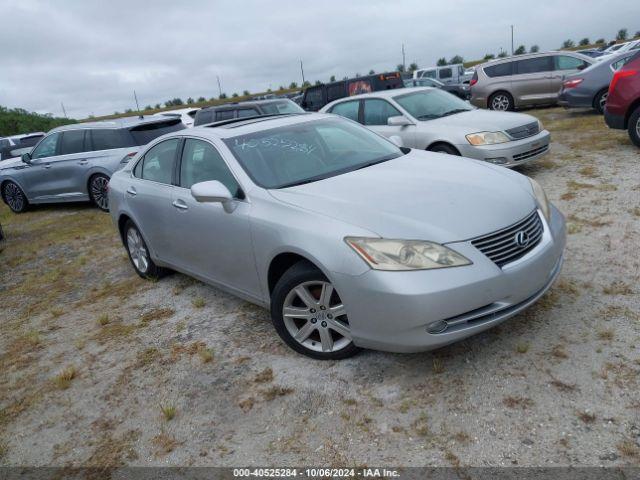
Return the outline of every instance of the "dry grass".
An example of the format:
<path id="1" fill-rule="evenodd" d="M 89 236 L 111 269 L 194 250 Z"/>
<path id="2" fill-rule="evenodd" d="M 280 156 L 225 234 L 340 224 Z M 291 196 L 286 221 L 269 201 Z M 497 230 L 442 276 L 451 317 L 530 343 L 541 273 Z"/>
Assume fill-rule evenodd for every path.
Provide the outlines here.
<path id="1" fill-rule="evenodd" d="M 608 328 L 606 329 L 599 330 L 597 334 L 599 339 L 605 341 L 612 341 L 615 337 L 614 329 Z"/>
<path id="2" fill-rule="evenodd" d="M 155 452 L 156 456 L 163 456 L 168 454 L 174 450 L 178 444 L 175 438 L 171 436 L 164 432 L 161 433 L 154 437 L 153 437 L 152 441 L 153 445 L 158 448 Z"/>
<path id="3" fill-rule="evenodd" d="M 69 366 L 64 369 L 55 376 L 53 380 L 57 388 L 62 390 L 67 389 L 70 387 L 72 380 L 76 378 L 77 374 L 77 369 L 73 366 Z"/>
<path id="4" fill-rule="evenodd" d="M 503 398 L 503 404 L 508 408 L 514 409 L 519 408 L 524 410 L 529 408 L 533 406 L 534 402 L 530 398 L 518 396 L 508 396 Z"/>
<path id="5" fill-rule="evenodd" d="M 618 451 L 624 456 L 634 458 L 640 457 L 640 448 L 637 444 L 630 440 L 625 440 L 617 444 Z"/>
<path id="6" fill-rule="evenodd" d="M 438 358 L 434 358 L 433 361 L 433 372 L 436 374 L 442 374 L 445 370 L 444 363 L 442 359 Z"/>
<path id="7" fill-rule="evenodd" d="M 603 287 L 603 293 L 609 295 L 632 295 L 634 292 L 631 286 L 626 283 L 622 281 L 613 281 L 610 285 Z"/>
<path id="8" fill-rule="evenodd" d="M 138 352 L 137 357 L 137 362 L 136 366 L 143 368 L 152 364 L 160 357 L 159 351 L 154 347 L 150 347 L 141 352 Z"/>
<path id="9" fill-rule="evenodd" d="M 100 315 L 98 319 L 98 323 L 100 326 L 104 326 L 110 323 L 110 319 L 108 313 L 104 313 Z"/>
<path id="10" fill-rule="evenodd" d="M 578 172 L 581 175 L 590 178 L 596 178 L 600 175 L 599 174 L 595 168 L 594 166 L 585 166 L 579 169 Z"/>
<path id="11" fill-rule="evenodd" d="M 572 392 L 576 390 L 577 388 L 576 384 L 569 384 L 557 379 L 554 379 L 549 383 L 553 386 L 559 390 L 563 392 Z"/>
<path id="12" fill-rule="evenodd" d="M 175 314 L 175 310 L 173 308 L 164 307 L 160 308 L 155 308 L 142 314 L 139 322 L 143 325 L 147 325 L 153 321 L 157 321 L 169 318 Z"/>
<path id="13" fill-rule="evenodd" d="M 255 403 L 255 401 L 253 397 L 248 397 L 238 402 L 238 406 L 245 412 L 246 412 L 252 409 Z"/>
<path id="14" fill-rule="evenodd" d="M 206 304 L 206 302 L 204 298 L 202 297 L 197 297 L 193 299 L 192 302 L 193 307 L 198 308 L 203 308 Z"/>
<path id="15" fill-rule="evenodd" d="M 259 383 L 265 383 L 273 381 L 274 377 L 273 372 L 271 368 L 267 367 L 262 371 L 255 376 L 254 381 L 254 382 Z"/>
<path id="16" fill-rule="evenodd" d="M 263 398 L 267 401 L 271 401 L 278 397 L 281 397 L 292 393 L 295 391 L 291 388 L 279 386 L 273 386 L 265 390 L 261 391 Z"/>
<path id="17" fill-rule="evenodd" d="M 168 403 L 163 403 L 165 404 L 160 404 L 160 410 L 163 417 L 166 421 L 170 421 L 175 418 L 177 412 L 177 408 L 175 405 Z"/>
<path id="18" fill-rule="evenodd" d="M 525 342 L 521 342 L 516 345 L 516 351 L 521 354 L 527 353 L 529 349 L 529 344 Z"/>
<path id="19" fill-rule="evenodd" d="M 428 424 L 428 418 L 426 414 L 423 413 L 413 422 L 412 427 L 416 434 L 422 437 L 426 437 L 430 434 L 430 430 Z"/>
<path id="20" fill-rule="evenodd" d="M 551 353 L 552 356 L 558 359 L 562 359 L 563 360 L 568 358 L 569 356 L 565 350 L 565 346 L 560 344 L 557 344 L 552 348 Z"/>
<path id="21" fill-rule="evenodd" d="M 594 423 L 596 419 L 596 415 L 590 412 L 586 411 L 580 411 L 576 413 L 578 417 L 583 423 L 588 424 Z"/>

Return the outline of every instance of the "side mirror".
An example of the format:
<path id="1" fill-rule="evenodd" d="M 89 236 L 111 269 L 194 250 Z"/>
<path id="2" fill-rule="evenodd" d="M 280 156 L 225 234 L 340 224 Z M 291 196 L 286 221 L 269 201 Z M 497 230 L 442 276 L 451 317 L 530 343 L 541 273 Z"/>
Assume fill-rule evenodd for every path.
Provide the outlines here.
<path id="1" fill-rule="evenodd" d="M 197 202 L 204 203 L 226 203 L 233 199 L 233 197 L 229 190 L 220 182 L 215 180 L 213 181 L 205 181 L 194 184 L 191 188 L 191 194 Z"/>
<path id="2" fill-rule="evenodd" d="M 21 155 L 21 160 L 26 164 L 31 164 L 32 160 L 32 158 L 31 153 L 25 153 Z"/>
<path id="3" fill-rule="evenodd" d="M 388 126 L 400 126 L 400 127 L 412 125 L 414 124 L 409 119 L 402 115 L 398 115 L 400 116 L 393 116 L 388 118 L 387 123 Z"/>
<path id="4" fill-rule="evenodd" d="M 403 143 L 402 138 L 398 136 L 394 135 L 393 135 L 388 138 L 388 139 L 398 147 L 401 148 L 404 146 Z"/>

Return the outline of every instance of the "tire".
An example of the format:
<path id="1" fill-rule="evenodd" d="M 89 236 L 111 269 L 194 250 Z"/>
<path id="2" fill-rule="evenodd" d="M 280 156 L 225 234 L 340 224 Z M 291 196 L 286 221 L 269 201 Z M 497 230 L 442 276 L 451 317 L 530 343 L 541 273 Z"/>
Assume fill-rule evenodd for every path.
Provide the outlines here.
<path id="1" fill-rule="evenodd" d="M 162 277 L 165 273 L 165 269 L 157 266 L 150 257 L 148 247 L 136 225 L 129 219 L 125 224 L 123 230 L 123 241 L 132 265 L 138 275 L 145 279 L 156 280 Z"/>
<path id="2" fill-rule="evenodd" d="M 109 211 L 108 194 L 108 183 L 110 179 L 106 175 L 100 174 L 95 174 L 89 179 L 88 186 L 89 197 L 92 203 L 99 209 L 107 212 Z"/>
<path id="3" fill-rule="evenodd" d="M 631 115 L 628 122 L 628 130 L 629 136 L 631 140 L 636 146 L 640 147 L 640 107 L 639 105 Z"/>
<path id="4" fill-rule="evenodd" d="M 450 155 L 461 156 L 457 149 L 450 145 L 442 143 L 433 146 L 429 148 L 429 151 L 449 154 Z"/>
<path id="5" fill-rule="evenodd" d="M 514 102 L 513 98 L 509 93 L 501 91 L 502 92 L 497 92 L 491 95 L 489 99 L 488 106 L 489 109 L 499 111 L 514 111 Z"/>
<path id="6" fill-rule="evenodd" d="M 311 264 L 303 261 L 294 265 L 282 275 L 274 288 L 271 299 L 271 317 L 276 331 L 286 344 L 299 353 L 315 359 L 324 360 L 332 360 L 348 358 L 359 352 L 360 348 L 354 345 L 351 338 L 346 310 L 337 292 L 321 271 Z"/>
<path id="7" fill-rule="evenodd" d="M 8 181 L 2 185 L 2 197 L 13 213 L 21 213 L 27 210 L 29 203 L 27 197 L 19 186 L 15 183 L 11 181 Z"/>
<path id="8" fill-rule="evenodd" d="M 595 96 L 593 106 L 597 113 L 600 114 L 604 114 L 604 109 L 606 102 L 608 94 L 608 89 L 606 89 L 601 91 Z"/>

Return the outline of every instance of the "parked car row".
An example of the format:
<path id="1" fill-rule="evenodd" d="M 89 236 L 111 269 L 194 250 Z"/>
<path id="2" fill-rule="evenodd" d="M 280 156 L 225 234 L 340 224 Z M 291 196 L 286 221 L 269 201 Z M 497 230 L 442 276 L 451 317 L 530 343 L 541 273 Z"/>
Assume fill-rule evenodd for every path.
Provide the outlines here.
<path id="1" fill-rule="evenodd" d="M 135 271 L 144 278 L 157 279 L 168 269 L 185 273 L 269 309 L 276 333 L 295 351 L 317 359 L 339 359 L 354 355 L 361 347 L 398 352 L 423 351 L 451 343 L 497 325 L 531 305 L 548 290 L 561 270 L 565 240 L 565 221 L 536 182 L 516 172 L 483 162 L 399 146 L 353 121 L 330 114 L 306 113 L 232 119 L 167 134 L 152 141 L 111 177 L 109 192 L 110 213 Z M 419 110 L 430 95 L 465 109 L 459 115 L 497 115 L 501 113 L 474 111 L 469 105 L 438 89 L 410 89 L 350 98 L 327 106 L 328 111 L 340 106 L 357 111 L 356 121 L 372 115 L 381 121 L 391 108 L 399 110 L 390 119 L 418 121 Z M 521 116 L 505 113 L 501 121 Z"/>
<path id="2" fill-rule="evenodd" d="M 305 112 L 301 107 L 289 99 L 281 98 L 266 100 L 237 102 L 208 107 L 202 109 L 198 111 L 193 122 L 193 126 L 199 126 L 204 124 L 238 118 L 252 117 L 262 115 L 301 113 Z"/>
<path id="3" fill-rule="evenodd" d="M 44 137 L 45 133 L 41 132 L 35 132 L 26 134 L 16 135 L 8 137 L 0 138 L 0 161 L 19 156 L 28 152 Z"/>
<path id="4" fill-rule="evenodd" d="M 464 100 L 468 100 L 470 97 L 470 88 L 468 83 L 450 84 L 445 84 L 434 79 L 425 77 L 416 79 L 412 78 L 403 81 L 405 87 L 431 87 L 440 89 L 453 94 Z"/>

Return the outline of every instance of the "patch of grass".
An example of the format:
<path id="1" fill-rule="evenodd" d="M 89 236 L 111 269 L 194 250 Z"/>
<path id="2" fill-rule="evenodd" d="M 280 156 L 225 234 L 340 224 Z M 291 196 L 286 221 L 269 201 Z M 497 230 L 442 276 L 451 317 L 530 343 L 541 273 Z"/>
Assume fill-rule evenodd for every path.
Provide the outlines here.
<path id="1" fill-rule="evenodd" d="M 467 444 L 471 443 L 471 438 L 466 432 L 460 431 L 453 435 L 454 440 L 458 443 L 463 444 Z"/>
<path id="2" fill-rule="evenodd" d="M 559 390 L 563 392 L 568 392 L 575 391 L 577 387 L 576 388 L 576 384 L 569 384 L 557 379 L 553 379 L 550 383 L 550 384 Z"/>
<path id="3" fill-rule="evenodd" d="M 586 411 L 580 411 L 576 413 L 578 417 L 583 423 L 588 424 L 594 423 L 596 419 L 596 415 L 590 412 Z"/>
<path id="4" fill-rule="evenodd" d="M 213 360 L 214 356 L 213 351 L 211 348 L 203 348 L 198 350 L 198 354 L 200 358 L 203 363 L 209 363 Z"/>
<path id="5" fill-rule="evenodd" d="M 55 307 L 50 310 L 50 314 L 52 318 L 58 318 L 64 314 L 65 312 L 65 310 L 59 307 Z"/>
<path id="6" fill-rule="evenodd" d="M 635 458 L 640 456 L 640 449 L 637 444 L 630 440 L 625 440 L 617 444 L 618 451 L 624 456 L 627 457 L 631 457 Z"/>
<path id="7" fill-rule="evenodd" d="M 63 390 L 69 388 L 73 379 L 77 377 L 77 369 L 73 366 L 69 366 L 64 369 L 55 376 L 53 380 L 57 388 Z"/>
<path id="8" fill-rule="evenodd" d="M 41 338 L 39 332 L 35 330 L 31 330 L 24 335 L 23 338 L 26 344 L 32 347 L 36 347 L 40 345 L 41 343 Z"/>
<path id="9" fill-rule="evenodd" d="M 640 217 L 640 207 L 637 207 L 637 206 L 629 210 L 629 213 L 637 217 Z"/>
<path id="10" fill-rule="evenodd" d="M 293 393 L 294 390 L 291 388 L 279 386 L 273 386 L 261 392 L 263 398 L 267 401 L 271 401 L 278 397 L 284 396 Z"/>
<path id="11" fill-rule="evenodd" d="M 160 410 L 164 419 L 167 421 L 170 421 L 175 418 L 177 412 L 177 408 L 175 405 L 168 403 L 164 403 L 166 404 L 160 404 Z"/>
<path id="12" fill-rule="evenodd" d="M 254 377 L 254 382 L 259 383 L 265 383 L 273 381 L 274 377 L 273 372 L 271 368 L 268 367 L 264 369 L 264 370 L 257 374 L 255 378 Z"/>
<path id="13" fill-rule="evenodd" d="M 580 233 L 582 230 L 582 226 L 578 224 L 573 223 L 569 223 L 567 227 L 567 233 L 569 234 L 573 234 Z"/>
<path id="14" fill-rule="evenodd" d="M 527 352 L 529 349 L 529 344 L 525 342 L 521 342 L 523 343 L 518 343 L 516 346 L 516 351 L 521 354 L 527 353 Z"/>
<path id="15" fill-rule="evenodd" d="M 551 353 L 552 356 L 558 359 L 567 359 L 569 356 L 566 351 L 564 345 L 558 344 L 552 348 Z"/>
<path id="16" fill-rule="evenodd" d="M 519 408 L 525 410 L 533 406 L 534 402 L 530 398 L 519 396 L 508 396 L 503 398 L 503 404 L 508 408 L 514 409 Z"/>
<path id="17" fill-rule="evenodd" d="M 603 287 L 603 293 L 609 295 L 631 295 L 634 293 L 632 287 L 626 283 L 622 281 L 614 281 L 608 286 Z"/>
<path id="18" fill-rule="evenodd" d="M 156 456 L 166 455 L 174 450 L 178 444 L 175 438 L 171 436 L 164 432 L 162 432 L 154 437 L 153 437 L 152 441 L 153 445 L 157 447 Z"/>
<path id="19" fill-rule="evenodd" d="M 413 422 L 412 427 L 416 434 L 420 436 L 425 437 L 429 435 L 430 431 L 428 424 L 428 418 L 426 414 L 423 413 Z"/>
<path id="20" fill-rule="evenodd" d="M 137 367 L 145 367 L 155 362 L 160 356 L 159 351 L 154 347 L 150 347 L 141 352 L 138 352 L 137 357 Z"/>
<path id="21" fill-rule="evenodd" d="M 248 397 L 238 402 L 238 406 L 245 412 L 246 412 L 252 409 L 254 405 L 255 401 L 252 397 Z"/>
<path id="22" fill-rule="evenodd" d="M 440 374 L 444 372 L 445 371 L 444 362 L 439 358 L 434 358 L 433 361 L 433 370 L 435 374 Z"/>
<path id="23" fill-rule="evenodd" d="M 202 297 L 197 297 L 192 300 L 192 304 L 194 308 L 199 308 L 197 309 L 203 308 L 206 304 L 206 302 L 204 298 Z"/>
<path id="24" fill-rule="evenodd" d="M 169 318 L 175 314 L 175 309 L 167 307 L 163 307 L 161 308 L 154 308 L 142 314 L 140 319 L 140 323 L 145 326 L 153 321 L 157 321 Z"/>
<path id="25" fill-rule="evenodd" d="M 569 201 L 574 199 L 576 196 L 577 195 L 573 192 L 566 192 L 560 196 L 560 199 L 565 201 Z"/>
<path id="26" fill-rule="evenodd" d="M 181 321 L 176 324 L 176 332 L 179 333 L 182 331 L 186 328 L 186 323 L 183 321 Z"/>
<path id="27" fill-rule="evenodd" d="M 599 176 L 599 174 L 595 168 L 594 166 L 588 165 L 590 166 L 585 166 L 579 169 L 578 172 L 581 175 L 590 178 L 595 178 Z"/>
<path id="28" fill-rule="evenodd" d="M 355 399 L 351 398 L 347 398 L 342 400 L 345 405 L 351 406 L 355 406 L 357 403 L 357 401 Z"/>
<path id="29" fill-rule="evenodd" d="M 615 334 L 613 329 L 609 328 L 605 329 L 599 330 L 597 334 L 599 339 L 605 341 L 611 341 L 615 338 Z"/>
<path id="30" fill-rule="evenodd" d="M 107 325 L 110 321 L 108 313 L 104 313 L 99 316 L 98 321 L 99 325 L 103 326 Z"/>

